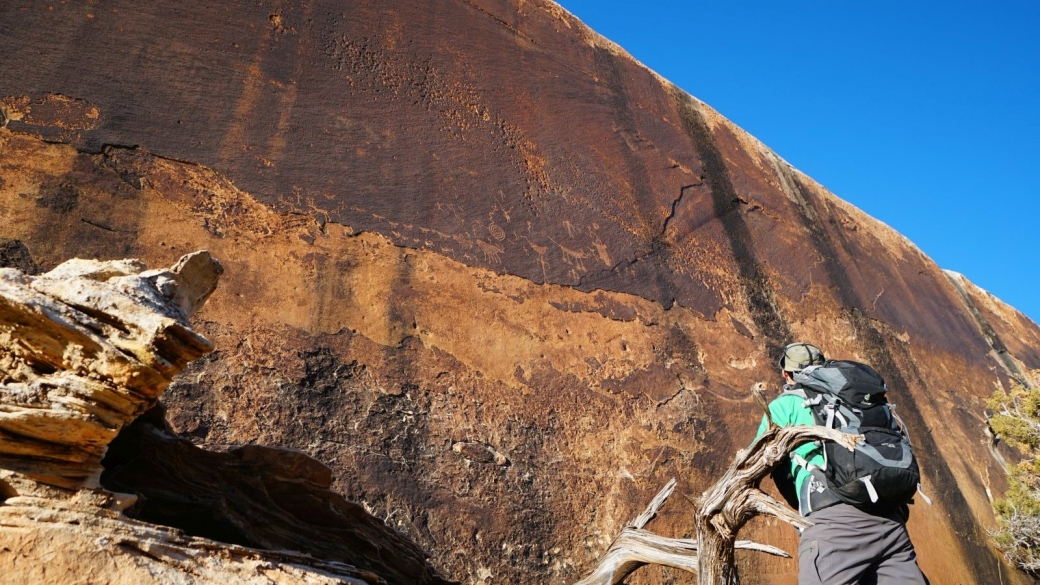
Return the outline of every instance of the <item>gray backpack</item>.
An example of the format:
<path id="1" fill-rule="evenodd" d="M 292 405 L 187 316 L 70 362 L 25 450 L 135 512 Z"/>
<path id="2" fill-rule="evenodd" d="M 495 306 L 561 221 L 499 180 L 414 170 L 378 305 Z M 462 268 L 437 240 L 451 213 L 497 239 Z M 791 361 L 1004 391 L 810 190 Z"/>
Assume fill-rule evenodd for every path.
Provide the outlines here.
<path id="1" fill-rule="evenodd" d="M 839 502 L 844 502 L 868 511 L 883 513 L 910 502 L 920 484 L 920 471 L 904 426 L 887 400 L 887 388 L 882 377 L 869 366 L 857 362 L 831 360 L 820 366 L 811 366 L 793 375 L 796 384 L 784 392 L 804 397 L 803 405 L 811 409 L 816 424 L 848 433 L 864 435 L 864 439 L 853 452 L 832 442 L 823 442 L 824 466 L 808 469 L 812 474 L 806 512 Z"/>

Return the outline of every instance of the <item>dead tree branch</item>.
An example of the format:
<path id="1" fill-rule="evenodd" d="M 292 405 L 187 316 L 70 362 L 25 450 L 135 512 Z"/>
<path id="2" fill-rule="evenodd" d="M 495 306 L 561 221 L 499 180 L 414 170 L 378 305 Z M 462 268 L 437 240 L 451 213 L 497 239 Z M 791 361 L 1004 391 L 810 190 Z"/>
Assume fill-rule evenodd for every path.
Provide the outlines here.
<path id="1" fill-rule="evenodd" d="M 703 585 L 728 585 L 734 581 L 734 548 L 736 534 L 751 518 L 760 513 L 771 514 L 799 528 L 808 527 L 811 523 L 787 510 L 785 506 L 761 491 L 758 485 L 786 455 L 801 444 L 815 440 L 830 440 L 852 450 L 863 437 L 845 434 L 833 429 L 815 426 L 776 427 L 772 426 L 747 449 L 738 452 L 736 459 L 720 480 L 702 494 L 695 518 L 699 547 L 699 582 Z"/>
<path id="2" fill-rule="evenodd" d="M 737 533 L 753 516 L 760 514 L 772 515 L 800 529 L 813 525 L 792 511 L 788 507 L 761 491 L 759 484 L 793 449 L 807 442 L 817 440 L 832 441 L 852 450 L 862 437 L 819 426 L 777 427 L 770 418 L 770 427 L 751 446 L 738 452 L 732 465 L 718 481 L 703 493 L 696 502 L 697 508 L 694 518 L 697 540 L 665 538 L 643 529 L 674 490 L 676 482 L 674 478 L 666 484 L 643 513 L 630 523 L 612 543 L 593 572 L 575 585 L 615 585 L 638 568 L 648 564 L 659 564 L 698 573 L 700 585 L 730 585 L 736 582 L 734 552 L 736 548 L 749 549 L 785 557 L 791 556 L 772 546 L 736 540 Z M 752 393 L 768 414 L 768 408 L 757 384 Z"/>

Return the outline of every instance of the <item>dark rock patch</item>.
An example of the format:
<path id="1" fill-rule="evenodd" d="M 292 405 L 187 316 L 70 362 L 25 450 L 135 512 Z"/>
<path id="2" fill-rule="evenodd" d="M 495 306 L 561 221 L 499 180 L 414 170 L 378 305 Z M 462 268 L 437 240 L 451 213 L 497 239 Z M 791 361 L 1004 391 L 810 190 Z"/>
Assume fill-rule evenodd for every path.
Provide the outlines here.
<path id="1" fill-rule="evenodd" d="M 34 275 L 42 272 L 41 267 L 33 259 L 28 247 L 21 240 L 12 240 L 4 242 L 0 242 L 0 267 L 6 267 L 15 268 L 26 274 Z"/>

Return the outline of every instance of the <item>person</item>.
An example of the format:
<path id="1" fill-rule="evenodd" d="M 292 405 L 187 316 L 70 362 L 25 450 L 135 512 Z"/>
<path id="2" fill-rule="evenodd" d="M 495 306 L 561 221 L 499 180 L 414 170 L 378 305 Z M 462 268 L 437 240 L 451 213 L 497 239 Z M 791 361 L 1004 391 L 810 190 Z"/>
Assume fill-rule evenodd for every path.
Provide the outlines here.
<path id="1" fill-rule="evenodd" d="M 787 501 L 815 524 L 801 532 L 798 551 L 799 585 L 927 585 L 929 581 L 917 565 L 915 550 L 906 529 L 909 510 L 906 503 L 886 512 L 867 512 L 828 495 L 826 479 L 821 469 L 825 464 L 822 446 L 810 441 L 793 450 L 773 475 L 775 483 Z M 784 346 L 778 363 L 784 380 L 784 392 L 768 404 L 771 418 L 778 426 L 815 425 L 813 414 L 797 391 L 800 385 L 795 382 L 794 375 L 806 368 L 825 364 L 825 355 L 816 345 L 800 342 Z M 768 429 L 769 421 L 764 416 L 757 435 L 760 436 Z"/>

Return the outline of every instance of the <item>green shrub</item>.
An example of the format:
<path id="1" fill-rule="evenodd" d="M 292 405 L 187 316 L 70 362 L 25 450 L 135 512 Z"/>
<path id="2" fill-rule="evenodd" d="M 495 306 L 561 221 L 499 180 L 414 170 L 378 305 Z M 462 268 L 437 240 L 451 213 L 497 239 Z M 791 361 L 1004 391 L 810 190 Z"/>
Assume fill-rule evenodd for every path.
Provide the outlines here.
<path id="1" fill-rule="evenodd" d="M 1040 389 L 1036 383 L 1029 389 L 1017 383 L 1009 393 L 996 391 L 987 403 L 988 410 L 993 413 L 990 417 L 989 423 L 994 433 L 1021 452 L 1026 460 L 1008 468 L 1009 487 L 1003 498 L 994 502 L 994 508 L 999 518 L 999 529 L 992 535 L 996 544 L 1011 562 L 1034 577 L 1040 577 Z M 1033 379 L 1040 378 L 1035 371 Z"/>

